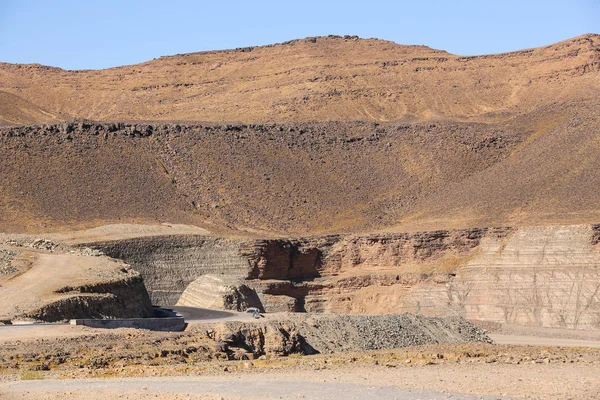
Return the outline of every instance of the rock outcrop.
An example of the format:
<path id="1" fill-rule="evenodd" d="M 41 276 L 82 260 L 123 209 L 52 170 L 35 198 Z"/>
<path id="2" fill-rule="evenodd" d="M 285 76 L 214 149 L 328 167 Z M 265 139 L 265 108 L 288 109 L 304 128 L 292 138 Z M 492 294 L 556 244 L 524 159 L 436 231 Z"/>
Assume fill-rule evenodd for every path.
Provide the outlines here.
<path id="1" fill-rule="evenodd" d="M 127 318 L 144 318 L 153 317 L 152 306 L 142 279 L 137 273 L 134 276 L 120 280 L 98 284 L 79 287 L 70 287 L 59 290 L 60 293 L 65 293 L 63 297 L 39 308 L 17 317 L 38 320 L 48 322 L 62 321 L 70 319 L 104 319 Z"/>
<path id="2" fill-rule="evenodd" d="M 515 324 L 578 329 L 600 329 L 600 250 L 596 244 L 597 228 L 589 226 L 522 227 L 505 238 L 486 237 L 477 255 L 464 266 L 456 271 L 456 275 L 446 282 L 419 286 L 405 300 L 406 310 L 426 309 L 428 314 L 439 315 L 457 314 L 473 319 Z"/>
<path id="3" fill-rule="evenodd" d="M 221 293 L 224 287 L 229 286 L 235 287 L 249 275 L 249 260 L 240 253 L 240 241 L 203 236 L 158 236 L 154 237 L 141 238 L 110 242 L 97 243 L 89 245 L 116 259 L 123 260 L 140 273 L 143 278 L 153 304 L 160 305 L 175 305 L 180 299 L 185 290 L 192 284 L 185 297 L 192 296 L 193 286 L 203 286 L 202 281 L 195 282 L 201 277 L 209 275 L 221 280 L 212 298 L 207 298 L 201 304 L 208 307 L 218 301 L 225 292 Z"/>
<path id="4" fill-rule="evenodd" d="M 0 260 L 4 265 L 0 271 L 0 320 L 32 320 L 52 322 L 78 318 L 136 318 L 151 317 L 153 313 L 150 300 L 140 274 L 118 260 L 111 259 L 94 250 L 87 248 L 73 248 L 44 239 L 21 236 L 7 237 L 0 234 Z"/>

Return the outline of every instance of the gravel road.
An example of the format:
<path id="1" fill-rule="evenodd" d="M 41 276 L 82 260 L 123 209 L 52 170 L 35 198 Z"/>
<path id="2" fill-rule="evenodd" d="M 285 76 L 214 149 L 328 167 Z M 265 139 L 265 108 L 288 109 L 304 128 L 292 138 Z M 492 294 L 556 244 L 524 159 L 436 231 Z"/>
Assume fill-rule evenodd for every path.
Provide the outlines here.
<path id="1" fill-rule="evenodd" d="M 572 347 L 581 347 L 600 348 L 600 341 L 559 338 L 549 338 L 534 336 L 506 335 L 500 334 L 487 334 L 496 344 L 512 344 L 536 346 L 549 346 Z"/>

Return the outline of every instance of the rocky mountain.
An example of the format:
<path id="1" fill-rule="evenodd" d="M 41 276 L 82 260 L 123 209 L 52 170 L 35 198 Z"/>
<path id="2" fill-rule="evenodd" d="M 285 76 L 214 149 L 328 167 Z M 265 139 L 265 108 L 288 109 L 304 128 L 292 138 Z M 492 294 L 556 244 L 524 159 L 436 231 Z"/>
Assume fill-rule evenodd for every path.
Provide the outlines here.
<path id="1" fill-rule="evenodd" d="M 465 57 L 422 46 L 406 46 L 383 40 L 333 36 L 304 39 L 268 46 L 187 54 L 164 57 L 140 64 L 93 71 L 70 71 L 39 65 L 0 64 L 0 91 L 16 96 L 23 105 L 16 115 L 9 105 L 16 99 L 0 95 L 0 122 L 16 124 L 78 118 L 98 120 L 166 120 L 233 121 L 248 123 L 347 120 L 387 121 L 394 120 L 432 120 L 443 119 L 492 121 L 533 111 L 541 107 L 569 101 L 596 98 L 600 85 L 600 35 L 584 35 L 549 46 L 502 54 Z"/>

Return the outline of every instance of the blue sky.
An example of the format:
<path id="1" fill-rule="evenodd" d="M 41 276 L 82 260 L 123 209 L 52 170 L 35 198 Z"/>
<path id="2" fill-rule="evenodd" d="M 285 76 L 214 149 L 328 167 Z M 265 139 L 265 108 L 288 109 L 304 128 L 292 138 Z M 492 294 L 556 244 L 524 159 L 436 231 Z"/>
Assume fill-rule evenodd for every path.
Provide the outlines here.
<path id="1" fill-rule="evenodd" d="M 533 0 L 454 1 L 442 0 L 383 1 L 379 0 L 313 1 L 253 1 L 103 0 L 0 0 L 0 61 L 18 63 L 38 63 L 70 69 L 97 69 L 146 61 L 162 55 L 267 44 L 305 37 L 332 34 L 348 34 L 385 39 L 404 44 L 421 44 L 463 55 L 494 53 L 544 45 L 586 33 L 600 33 L 600 0 L 543 1 Z"/>

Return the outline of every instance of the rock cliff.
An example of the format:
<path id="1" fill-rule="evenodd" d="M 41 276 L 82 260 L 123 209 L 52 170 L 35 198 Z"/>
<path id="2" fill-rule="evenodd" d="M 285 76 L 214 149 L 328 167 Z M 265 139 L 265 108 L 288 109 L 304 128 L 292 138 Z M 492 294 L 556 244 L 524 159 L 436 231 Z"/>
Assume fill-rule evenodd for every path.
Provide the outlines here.
<path id="1" fill-rule="evenodd" d="M 92 244 L 113 257 L 124 259 L 143 275 L 151 297 L 157 303 L 240 309 L 250 306 L 257 306 L 267 311 L 300 311 L 369 314 L 408 312 L 433 316 L 454 315 L 476 320 L 539 326 L 591 329 L 600 329 L 600 253 L 597 226 L 580 225 L 519 228 L 484 228 L 404 234 L 384 234 L 361 236 L 319 236 L 300 239 L 241 240 L 200 237 L 161 237 Z"/>
<path id="2" fill-rule="evenodd" d="M 129 239 L 127 240 L 89 244 L 112 258 L 124 260 L 134 269 L 140 273 L 148 290 L 152 303 L 158 305 L 174 305 L 179 301 L 182 294 L 190 285 L 200 285 L 199 278 L 209 275 L 215 276 L 220 282 L 216 289 L 220 286 L 224 287 L 228 286 L 235 287 L 248 276 L 249 270 L 248 259 L 240 253 L 240 242 L 234 240 L 200 236 L 154 236 L 156 237 Z M 206 307 L 214 298 L 207 299 Z M 217 300 L 220 296 L 220 292 L 215 294 Z"/>

